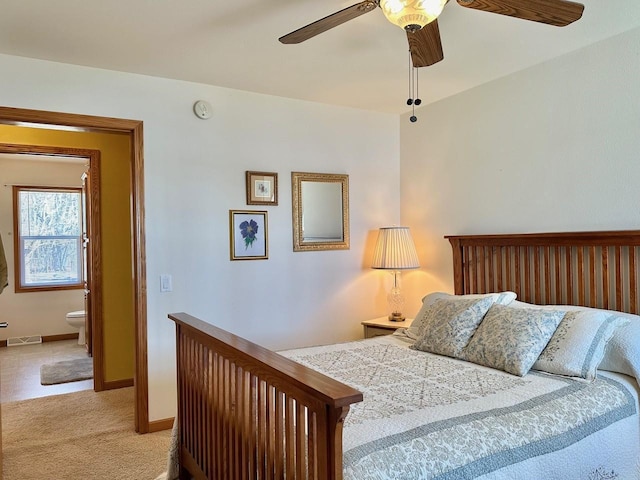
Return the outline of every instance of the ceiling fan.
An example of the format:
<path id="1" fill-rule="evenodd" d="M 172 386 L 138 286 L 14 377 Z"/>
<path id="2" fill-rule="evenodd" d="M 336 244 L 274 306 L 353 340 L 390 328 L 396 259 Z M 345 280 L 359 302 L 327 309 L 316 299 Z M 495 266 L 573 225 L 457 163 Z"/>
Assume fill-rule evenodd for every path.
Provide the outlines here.
<path id="1" fill-rule="evenodd" d="M 279 38 L 280 42 L 286 44 L 300 43 L 328 30 L 380 7 L 388 20 L 404 29 L 407 35 L 413 66 L 417 68 L 432 65 L 444 59 L 437 19 L 449 0 L 365 0 L 360 2 L 307 25 Z M 464 7 L 523 19 L 555 26 L 566 26 L 581 18 L 585 5 L 566 0 L 457 0 L 458 4 Z"/>

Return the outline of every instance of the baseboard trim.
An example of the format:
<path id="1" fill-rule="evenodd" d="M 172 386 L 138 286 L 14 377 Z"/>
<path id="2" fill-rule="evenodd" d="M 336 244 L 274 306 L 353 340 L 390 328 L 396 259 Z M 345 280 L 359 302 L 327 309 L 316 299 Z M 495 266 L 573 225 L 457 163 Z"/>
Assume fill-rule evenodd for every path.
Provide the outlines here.
<path id="1" fill-rule="evenodd" d="M 54 335 L 42 336 L 42 342 L 48 342 L 78 339 L 79 337 L 79 333 L 69 333 L 67 334 L 62 334 Z M 7 340 L 0 340 L 0 348 L 7 347 Z"/>
<path id="2" fill-rule="evenodd" d="M 76 341 L 79 337 L 79 333 L 69 333 L 65 334 L 60 334 L 56 335 L 42 336 L 42 342 L 51 342 L 56 341 L 71 340 L 75 339 Z"/>
<path id="3" fill-rule="evenodd" d="M 131 387 L 135 384 L 133 378 L 129 378 L 131 379 L 127 379 L 112 381 L 104 381 L 102 390 L 107 390 L 118 389 L 127 387 Z"/>
<path id="4" fill-rule="evenodd" d="M 149 422 L 149 433 L 159 432 L 160 431 L 169 430 L 173 428 L 174 418 L 170 418 L 164 419 Z"/>

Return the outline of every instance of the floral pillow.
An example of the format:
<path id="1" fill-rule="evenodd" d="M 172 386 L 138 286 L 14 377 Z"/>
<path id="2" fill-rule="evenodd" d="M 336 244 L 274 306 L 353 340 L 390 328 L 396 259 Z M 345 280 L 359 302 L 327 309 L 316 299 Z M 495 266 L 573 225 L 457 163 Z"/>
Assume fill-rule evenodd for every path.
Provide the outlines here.
<path id="1" fill-rule="evenodd" d="M 553 374 L 584 378 L 588 380 L 594 380 L 597 375 L 597 369 L 603 358 L 606 346 L 616 329 L 620 326 L 627 323 L 627 320 L 606 313 L 602 311 L 569 311 L 565 316 L 546 347 L 532 368 L 538 370 Z"/>
<path id="2" fill-rule="evenodd" d="M 536 309 L 517 309 L 502 305 L 493 304 L 487 313 L 468 344 L 463 350 L 460 358 L 474 363 L 501 370 L 520 376 L 526 375 L 548 343 L 564 316 L 565 311 L 559 311 Z"/>
<path id="3" fill-rule="evenodd" d="M 453 357 L 457 357 L 470 340 L 481 321 L 493 303 L 493 298 L 486 297 L 478 299 L 438 299 L 426 308 L 422 314 L 418 339 L 411 347 L 413 349 Z"/>
<path id="4" fill-rule="evenodd" d="M 502 292 L 482 294 L 454 295 L 442 292 L 434 292 L 423 297 L 423 303 L 411 326 L 407 329 L 403 329 L 398 332 L 399 335 L 415 340 L 417 339 L 422 331 L 422 323 L 425 317 L 426 310 L 438 299 L 475 300 L 486 298 L 491 298 L 493 303 L 497 303 L 507 305 L 516 299 L 516 293 L 509 291 Z"/>

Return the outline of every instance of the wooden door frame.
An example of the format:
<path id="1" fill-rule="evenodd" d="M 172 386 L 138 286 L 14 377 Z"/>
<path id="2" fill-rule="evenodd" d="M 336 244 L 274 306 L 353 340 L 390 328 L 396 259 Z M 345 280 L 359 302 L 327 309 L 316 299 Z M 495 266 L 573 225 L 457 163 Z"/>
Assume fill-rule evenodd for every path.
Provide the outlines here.
<path id="1" fill-rule="evenodd" d="M 144 215 L 143 140 L 143 121 L 25 109 L 0 106 L 0 124 L 24 126 L 41 126 L 45 128 L 66 127 L 78 131 L 87 131 L 107 133 L 123 133 L 129 135 L 131 148 L 130 154 L 130 168 L 131 172 L 130 193 L 132 200 L 132 255 L 134 282 L 134 354 L 135 430 L 139 433 L 149 433 L 148 388 L 148 373 L 146 279 L 146 261 Z"/>
<path id="2" fill-rule="evenodd" d="M 104 368 L 104 353 L 102 303 L 102 269 L 98 267 L 102 264 L 100 200 L 101 195 L 100 184 L 100 150 L 25 144 L 16 144 L 0 143 L 0 154 L 25 154 L 83 158 L 89 161 L 90 191 L 87 197 L 88 221 L 87 230 L 89 241 L 89 254 L 90 252 L 88 275 L 92 298 L 90 316 L 91 321 L 94 326 L 92 343 L 94 347 L 93 363 L 94 383 L 94 391 L 100 391 L 105 390 Z M 17 236 L 14 240 L 14 256 L 18 259 Z M 14 217 L 14 231 L 17 227 L 17 219 Z"/>

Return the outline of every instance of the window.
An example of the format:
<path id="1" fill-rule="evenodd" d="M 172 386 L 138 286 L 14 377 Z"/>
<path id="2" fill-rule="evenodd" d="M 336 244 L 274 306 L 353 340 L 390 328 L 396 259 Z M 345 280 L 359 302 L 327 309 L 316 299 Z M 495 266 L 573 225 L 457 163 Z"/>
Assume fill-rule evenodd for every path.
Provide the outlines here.
<path id="1" fill-rule="evenodd" d="M 16 279 L 16 292 L 79 288 L 83 287 L 82 217 L 81 196 L 82 191 L 78 188 L 50 188 L 13 186 L 16 253 L 15 263 Z"/>

